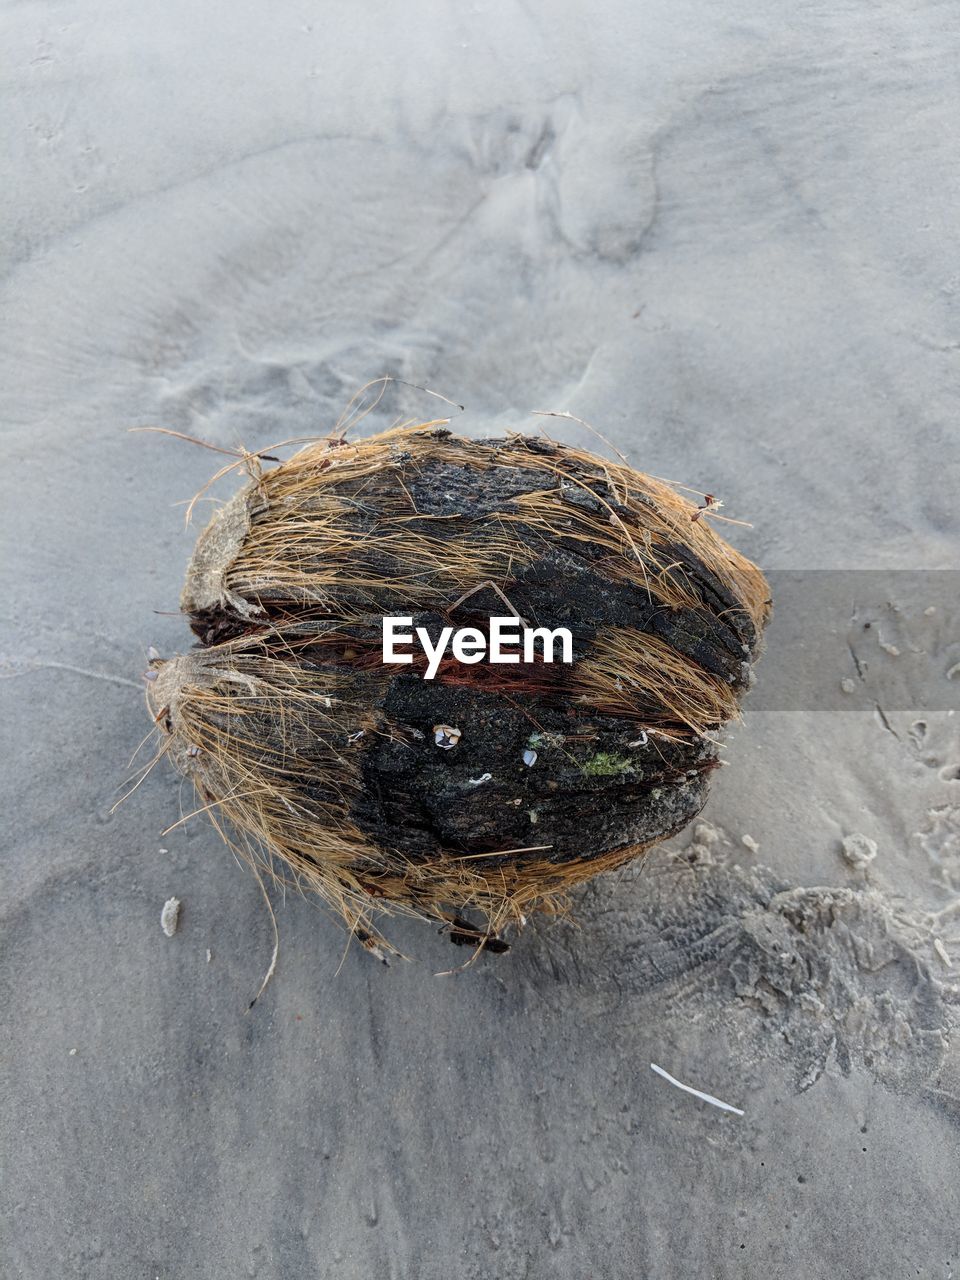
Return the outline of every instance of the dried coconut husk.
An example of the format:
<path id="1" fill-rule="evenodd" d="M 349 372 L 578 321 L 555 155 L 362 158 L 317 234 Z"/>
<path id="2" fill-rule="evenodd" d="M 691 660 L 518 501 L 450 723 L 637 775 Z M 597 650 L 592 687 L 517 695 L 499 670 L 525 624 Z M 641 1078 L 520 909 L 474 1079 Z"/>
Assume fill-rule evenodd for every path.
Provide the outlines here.
<path id="1" fill-rule="evenodd" d="M 661 481 L 541 437 L 472 441 L 428 426 L 396 428 L 355 444 L 316 442 L 253 480 L 218 511 L 198 541 L 181 600 L 200 645 L 186 655 L 154 664 L 148 699 L 168 752 L 230 843 L 328 901 L 371 948 L 382 942 L 374 920 L 395 909 L 444 922 L 455 941 L 487 942 L 535 910 L 559 911 L 572 884 L 624 863 L 682 828 L 702 808 L 717 754 L 714 732 L 737 713 L 771 603 L 761 571 L 723 541 L 699 508 Z M 489 617 L 507 612 L 541 627 L 570 628 L 575 663 L 462 664 L 447 655 L 432 682 L 422 679 L 425 659 L 404 667 L 382 665 L 382 618 L 404 614 L 436 638 L 443 625 L 487 627 Z M 437 747 L 436 725 L 460 730 L 455 746 Z"/>

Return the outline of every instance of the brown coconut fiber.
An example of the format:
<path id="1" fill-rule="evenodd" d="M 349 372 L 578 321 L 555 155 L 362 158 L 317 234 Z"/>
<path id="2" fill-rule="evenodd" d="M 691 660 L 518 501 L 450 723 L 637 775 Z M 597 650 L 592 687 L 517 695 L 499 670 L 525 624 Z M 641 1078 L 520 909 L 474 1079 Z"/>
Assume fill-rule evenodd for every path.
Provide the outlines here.
<path id="1" fill-rule="evenodd" d="M 571 885 L 626 862 L 684 826 L 704 805 L 710 771 L 717 765 L 716 731 L 738 711 L 770 608 L 767 581 L 709 524 L 711 499 L 697 505 L 654 478 L 544 438 L 468 440 L 427 424 L 393 429 L 356 443 L 314 442 L 270 471 L 255 464 L 255 477 L 215 515 L 198 541 L 180 602 L 200 643 L 185 655 L 151 663 L 148 700 L 166 755 L 194 783 L 202 808 L 234 847 L 272 873 L 320 895 L 372 951 L 383 945 L 377 917 L 396 910 L 443 923 L 455 941 L 505 950 L 498 935 L 536 910 L 560 911 Z M 382 618 L 408 615 L 435 640 L 442 626 L 487 628 L 489 617 L 513 614 L 535 627 L 567 627 L 573 635 L 574 663 L 463 664 L 447 654 L 432 681 L 424 679 L 425 657 L 403 667 L 382 663 Z"/>

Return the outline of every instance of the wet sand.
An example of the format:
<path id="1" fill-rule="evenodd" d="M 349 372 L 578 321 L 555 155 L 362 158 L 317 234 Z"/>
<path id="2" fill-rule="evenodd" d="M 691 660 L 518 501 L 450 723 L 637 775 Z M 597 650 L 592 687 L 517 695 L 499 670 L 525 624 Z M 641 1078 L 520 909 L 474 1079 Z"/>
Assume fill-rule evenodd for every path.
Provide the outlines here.
<path id="1" fill-rule="evenodd" d="M 951 1277 L 960 1266 L 956 1213 L 960 1064 L 953 1042 L 960 966 L 960 626 L 949 571 L 958 563 L 957 25 L 944 5 L 713 7 L 680 1 L 589 16 L 570 3 L 320 11 L 313 6 L 8 6 L 0 16 L 7 61 L 0 312 L 1 759 L 5 1032 L 1 1095 L 3 1277 L 636 1277 Z M 215 455 L 128 427 L 161 424 L 230 448 L 328 432 L 357 387 L 382 372 L 432 387 L 466 406 L 456 428 L 473 435 L 539 428 L 532 409 L 568 410 L 596 425 L 637 467 L 722 496 L 736 545 L 771 572 L 874 570 L 829 624 L 831 642 L 793 698 L 764 699 L 764 689 L 823 636 L 792 633 L 780 616 L 701 822 L 634 868 L 581 890 L 570 922 L 535 922 L 505 955 L 439 978 L 461 955 L 425 926 L 397 925 L 391 936 L 414 960 L 382 969 L 312 902 L 274 895 L 282 947 L 274 980 L 248 1012 L 270 958 L 273 933 L 259 888 L 202 819 L 160 834 L 193 806 L 190 793 L 163 767 L 111 813 L 147 723 L 140 684 L 148 644 L 171 654 L 190 642 L 176 602 L 193 539 L 179 507 L 210 477 Z M 914 698 L 844 700 L 843 683 L 896 673 L 912 653 L 926 660 L 927 681 Z M 437 412 L 435 402 L 401 387 L 361 430 Z M 726 1114 L 670 1087 L 650 1062 L 745 1111 Z M 575 422 L 547 429 L 589 449 L 600 444 Z M 165 937 L 160 910 L 175 895 L 182 903 L 177 932 Z M 928 573 L 919 595 L 899 596 L 905 571 Z"/>

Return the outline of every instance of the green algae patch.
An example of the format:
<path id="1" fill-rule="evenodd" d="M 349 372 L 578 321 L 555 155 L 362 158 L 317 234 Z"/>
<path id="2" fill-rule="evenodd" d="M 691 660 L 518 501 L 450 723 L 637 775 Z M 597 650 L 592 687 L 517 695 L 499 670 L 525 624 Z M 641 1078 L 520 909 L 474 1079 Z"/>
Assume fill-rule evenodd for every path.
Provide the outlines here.
<path id="1" fill-rule="evenodd" d="M 634 772 L 633 764 L 628 757 L 604 752 L 598 752 L 583 764 L 582 769 L 583 774 L 588 777 L 612 777 Z"/>

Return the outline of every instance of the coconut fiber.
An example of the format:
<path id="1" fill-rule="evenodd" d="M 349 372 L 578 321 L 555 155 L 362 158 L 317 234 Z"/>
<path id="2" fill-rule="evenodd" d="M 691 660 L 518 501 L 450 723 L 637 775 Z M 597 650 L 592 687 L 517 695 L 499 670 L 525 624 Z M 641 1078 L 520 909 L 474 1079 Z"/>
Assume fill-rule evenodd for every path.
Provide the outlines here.
<path id="1" fill-rule="evenodd" d="M 683 827 L 704 805 L 710 771 L 717 763 L 716 731 L 737 712 L 770 607 L 763 574 L 716 534 L 709 512 L 654 478 L 541 437 L 468 441 L 429 424 L 395 429 L 359 442 L 316 442 L 269 471 L 255 461 L 252 481 L 218 511 L 198 541 L 180 603 L 200 643 L 183 656 L 151 662 L 147 695 L 164 752 L 195 785 L 200 803 L 234 847 L 327 901 L 372 950 L 383 946 L 376 917 L 397 910 L 441 921 L 455 940 L 504 949 L 498 935 L 534 910 L 560 910 L 571 885 L 621 864 Z M 487 628 L 490 616 L 512 614 L 537 627 L 570 629 L 574 662 L 464 663 L 447 653 L 431 681 L 419 647 L 411 665 L 383 665 L 383 616 L 409 616 L 435 640 L 444 626 Z"/>

